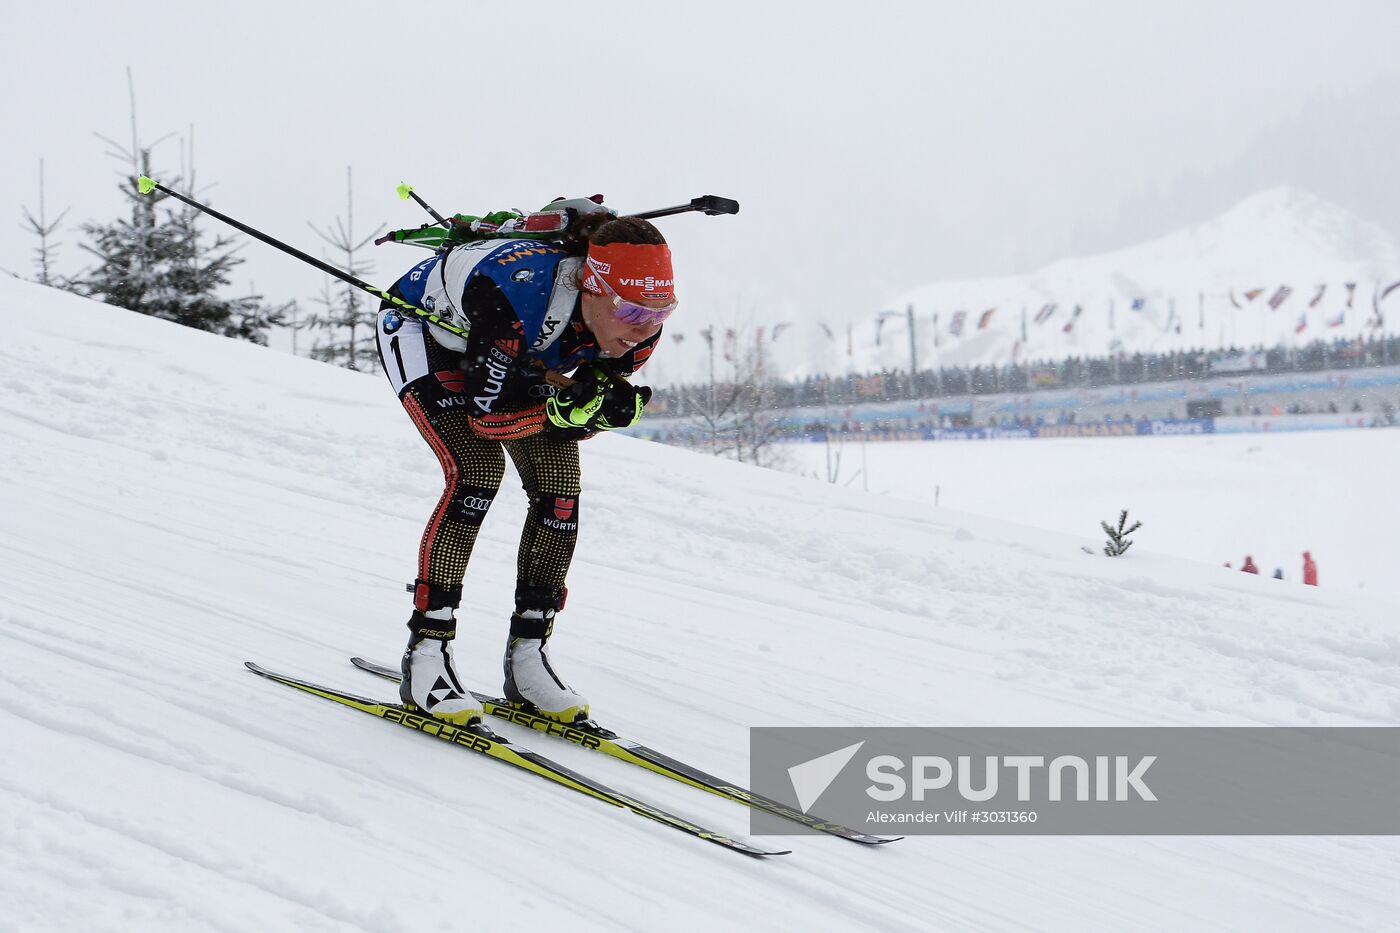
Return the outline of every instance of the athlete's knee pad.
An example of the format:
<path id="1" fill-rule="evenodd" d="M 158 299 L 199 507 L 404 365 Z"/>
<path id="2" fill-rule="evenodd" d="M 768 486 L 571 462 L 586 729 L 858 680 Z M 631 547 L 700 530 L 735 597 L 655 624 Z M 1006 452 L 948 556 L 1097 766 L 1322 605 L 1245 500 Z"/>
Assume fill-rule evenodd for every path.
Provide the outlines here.
<path id="1" fill-rule="evenodd" d="M 579 494 L 563 496 L 546 493 L 538 493 L 533 496 L 533 513 L 535 521 L 556 534 L 577 535 L 578 526 Z"/>
<path id="2" fill-rule="evenodd" d="M 498 490 L 494 488 L 457 484 L 454 488 L 452 505 L 448 513 L 448 517 L 473 526 L 480 526 L 491 506 Z"/>

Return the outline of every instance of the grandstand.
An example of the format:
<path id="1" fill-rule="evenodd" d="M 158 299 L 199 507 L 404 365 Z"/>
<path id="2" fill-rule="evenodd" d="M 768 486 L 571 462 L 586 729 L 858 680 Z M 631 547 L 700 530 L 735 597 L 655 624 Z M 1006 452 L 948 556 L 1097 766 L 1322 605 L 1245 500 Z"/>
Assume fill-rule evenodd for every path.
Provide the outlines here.
<path id="1" fill-rule="evenodd" d="M 969 437 L 1087 436 L 1373 427 L 1395 425 L 1400 414 L 1400 337 L 1315 342 L 1300 348 L 1178 352 L 991 367 L 950 368 L 920 371 L 914 380 L 902 371 L 772 382 L 762 394 L 776 439 L 807 442 L 833 436 L 862 435 L 869 439 L 949 439 Z M 712 388 L 706 384 L 660 389 L 651 409 L 654 413 L 629 433 L 653 440 L 686 444 L 695 442 Z"/>

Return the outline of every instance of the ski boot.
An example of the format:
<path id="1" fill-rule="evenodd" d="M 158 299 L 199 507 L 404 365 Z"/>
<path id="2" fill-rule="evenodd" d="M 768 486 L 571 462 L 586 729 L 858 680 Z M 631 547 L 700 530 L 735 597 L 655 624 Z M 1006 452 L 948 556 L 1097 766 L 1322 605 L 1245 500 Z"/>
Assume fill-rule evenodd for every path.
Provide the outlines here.
<path id="1" fill-rule="evenodd" d="M 550 663 L 547 644 L 556 611 L 563 606 L 562 595 L 543 608 L 522 606 L 518 598 L 516 612 L 512 615 L 509 639 L 504 658 L 504 693 L 507 700 L 517 707 L 566 724 L 586 722 L 589 716 L 588 702 L 560 678 Z"/>
<path id="2" fill-rule="evenodd" d="M 417 709 L 435 718 L 459 725 L 467 725 L 482 721 L 483 711 L 480 704 L 461 683 L 455 672 L 452 643 L 456 633 L 455 602 L 431 610 L 415 609 L 408 625 L 412 633 L 401 661 L 400 698 L 404 706 Z"/>

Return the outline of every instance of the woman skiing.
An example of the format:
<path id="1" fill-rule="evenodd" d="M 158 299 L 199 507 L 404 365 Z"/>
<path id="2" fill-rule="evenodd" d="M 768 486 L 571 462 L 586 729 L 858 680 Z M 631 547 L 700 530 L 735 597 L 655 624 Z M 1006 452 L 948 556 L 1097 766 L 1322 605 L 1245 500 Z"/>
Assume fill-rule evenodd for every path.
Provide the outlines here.
<path id="1" fill-rule="evenodd" d="M 380 361 L 403 406 L 441 464 L 446 485 L 421 538 L 408 645 L 402 660 L 401 701 L 441 719 L 464 724 L 480 717 L 482 709 L 455 674 L 452 649 L 464 575 L 478 531 L 503 478 L 505 454 L 514 462 L 530 502 L 517 556 L 517 583 L 504 660 L 504 695 L 509 701 L 565 723 L 588 718 L 588 702 L 555 672 L 548 654 L 548 638 L 566 597 L 565 583 L 577 536 L 580 488 L 578 442 L 598 432 L 629 426 L 639 418 L 651 391 L 625 381 L 647 361 L 676 302 L 669 249 L 659 231 L 644 219 L 615 216 L 589 199 L 553 203 L 548 210 L 566 210 L 572 219 L 561 243 L 530 239 L 492 239 L 458 245 L 416 265 L 389 292 L 470 333 L 465 338 L 433 323 L 404 315 L 385 301 L 376 322 Z M 560 375 L 573 373 L 574 384 L 559 390 Z"/>

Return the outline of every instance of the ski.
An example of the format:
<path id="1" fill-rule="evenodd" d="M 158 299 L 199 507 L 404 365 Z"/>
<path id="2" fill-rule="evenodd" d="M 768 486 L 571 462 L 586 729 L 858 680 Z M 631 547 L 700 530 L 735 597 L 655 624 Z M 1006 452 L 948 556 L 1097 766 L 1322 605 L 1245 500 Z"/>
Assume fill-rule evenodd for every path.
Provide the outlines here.
<path id="1" fill-rule="evenodd" d="M 789 850 L 778 851 L 763 849 L 737 839 L 705 829 L 666 811 L 608 787 L 528 749 L 511 743 L 482 725 L 460 726 L 436 719 L 400 705 L 384 703 L 268 670 L 248 660 L 244 666 L 259 676 L 386 720 L 517 767 L 589 796 L 631 811 L 652 820 L 736 852 L 755 857 L 789 854 Z"/>
<path id="2" fill-rule="evenodd" d="M 903 837 L 881 837 L 861 832 L 839 824 L 814 817 L 707 773 L 617 734 L 590 721 L 572 725 L 566 725 L 514 706 L 504 699 L 495 698 L 472 691 L 488 716 L 533 729 L 591 750 L 603 753 L 683 783 L 838 837 L 867 845 L 878 845 L 896 841 Z M 396 683 L 402 679 L 399 669 L 354 656 L 350 662 L 362 670 Z"/>

